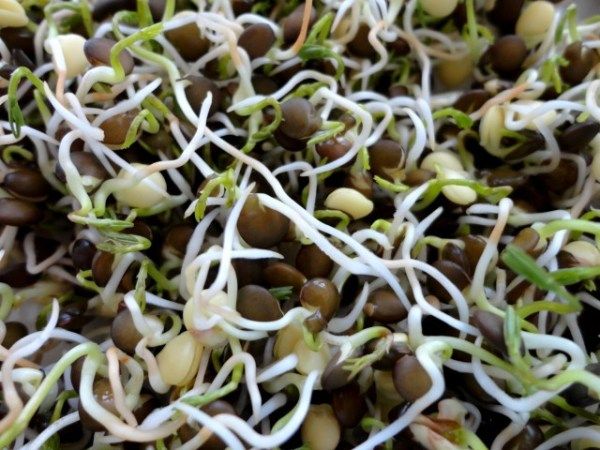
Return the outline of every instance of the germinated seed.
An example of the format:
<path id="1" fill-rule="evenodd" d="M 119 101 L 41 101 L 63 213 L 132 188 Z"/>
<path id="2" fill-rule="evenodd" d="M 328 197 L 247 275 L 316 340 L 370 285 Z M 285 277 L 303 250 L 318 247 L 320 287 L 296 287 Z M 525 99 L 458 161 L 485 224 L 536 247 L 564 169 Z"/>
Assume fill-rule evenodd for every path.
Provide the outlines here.
<path id="1" fill-rule="evenodd" d="M 156 359 L 161 376 L 164 382 L 170 385 L 183 386 L 190 382 L 197 373 L 199 363 L 203 348 L 194 338 L 190 331 L 185 331 L 168 342 L 156 357 Z"/>

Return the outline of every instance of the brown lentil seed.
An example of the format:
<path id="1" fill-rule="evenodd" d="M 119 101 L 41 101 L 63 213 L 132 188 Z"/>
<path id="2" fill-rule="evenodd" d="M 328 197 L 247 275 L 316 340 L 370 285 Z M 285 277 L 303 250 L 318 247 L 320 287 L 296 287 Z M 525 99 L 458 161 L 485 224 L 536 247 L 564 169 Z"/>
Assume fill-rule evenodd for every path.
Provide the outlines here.
<path id="1" fill-rule="evenodd" d="M 351 382 L 351 373 L 343 367 L 346 363 L 346 360 L 339 362 L 340 351 L 338 348 L 334 353 L 324 370 L 321 376 L 321 386 L 327 391 L 332 391 L 340 388 Z"/>
<path id="2" fill-rule="evenodd" d="M 480 331 L 489 344 L 498 351 L 505 354 L 507 350 L 504 337 L 504 333 L 503 329 L 504 325 L 504 321 L 500 316 L 485 310 L 476 309 L 472 315 L 472 322 Z"/>
<path id="3" fill-rule="evenodd" d="M 506 156 L 505 160 L 512 161 L 518 159 L 523 158 L 531 154 L 536 151 L 543 149 L 546 145 L 544 137 L 537 131 L 525 129 L 520 132 L 526 139 L 515 148 L 512 152 Z"/>
<path id="4" fill-rule="evenodd" d="M 296 268 L 288 264 L 281 262 L 275 262 L 268 265 L 263 272 L 266 280 L 270 286 L 275 287 L 291 286 L 298 293 L 306 281 L 306 277 Z"/>
<path id="5" fill-rule="evenodd" d="M 20 199 L 10 198 L 0 198 L 0 225 L 21 226 L 35 225 L 41 221 L 43 217 L 43 213 L 38 207 L 33 204 Z"/>
<path id="6" fill-rule="evenodd" d="M 406 177 L 404 183 L 410 186 L 419 186 L 434 178 L 435 178 L 435 173 L 431 170 L 416 168 L 418 169 L 413 169 L 406 172 Z"/>
<path id="7" fill-rule="evenodd" d="M 232 262 L 236 275 L 238 283 L 238 287 L 242 287 L 251 284 L 263 285 L 264 281 L 264 275 L 263 271 L 265 266 L 263 261 L 254 259 L 237 259 Z"/>
<path id="8" fill-rule="evenodd" d="M 110 66 L 111 64 L 110 57 L 112 48 L 117 43 L 114 40 L 106 38 L 89 38 L 84 45 L 84 53 L 89 62 L 94 66 Z M 119 60 L 126 75 L 130 74 L 134 67 L 134 60 L 128 50 L 124 50 L 119 53 Z"/>
<path id="9" fill-rule="evenodd" d="M 533 257 L 537 257 L 541 253 L 541 249 L 537 249 L 540 241 L 540 237 L 537 231 L 530 227 L 527 227 L 521 230 L 520 230 L 511 243 L 517 246 L 527 253 Z"/>
<path id="10" fill-rule="evenodd" d="M 332 408 L 337 419 L 343 427 L 352 428 L 357 426 L 367 411 L 367 406 L 365 398 L 361 393 L 359 384 L 354 382 L 335 390 L 332 394 Z"/>
<path id="11" fill-rule="evenodd" d="M 283 119 L 278 129 L 287 136 L 296 139 L 304 139 L 311 136 L 320 128 L 322 121 L 313 105 L 307 99 L 295 97 L 281 103 L 281 107 Z"/>
<path id="12" fill-rule="evenodd" d="M 273 135 L 278 144 L 282 146 L 284 149 L 295 152 L 305 151 L 307 147 L 308 138 L 304 139 L 297 139 L 289 137 L 278 128 L 274 131 Z"/>
<path id="13" fill-rule="evenodd" d="M 113 320 L 111 324 L 111 338 L 116 347 L 117 347 L 124 352 L 130 355 L 135 355 L 135 348 L 139 342 L 143 337 L 135 327 L 131 313 L 127 308 L 119 312 Z"/>
<path id="14" fill-rule="evenodd" d="M 107 171 L 93 154 L 85 152 L 75 152 L 70 155 L 71 160 L 77 169 L 80 175 L 92 177 L 102 181 L 106 180 L 109 175 Z M 55 169 L 55 174 L 59 180 L 65 183 L 66 181 L 66 177 L 64 171 L 58 163 Z"/>
<path id="15" fill-rule="evenodd" d="M 247 27 L 238 38 L 238 46 L 244 49 L 247 53 L 251 60 L 257 58 L 264 56 L 268 52 L 275 42 L 275 35 L 272 29 L 268 24 L 258 23 Z"/>
<path id="16" fill-rule="evenodd" d="M 39 171 L 26 168 L 20 168 L 6 174 L 3 181 L 3 187 L 14 196 L 24 200 L 35 201 L 41 201 L 45 199 L 51 187 Z"/>
<path id="17" fill-rule="evenodd" d="M 92 11 L 92 18 L 98 22 L 102 21 L 108 17 L 121 10 L 129 10 L 134 11 L 136 8 L 136 0 L 99 0 L 94 3 Z"/>
<path id="18" fill-rule="evenodd" d="M 594 49 L 588 49 L 583 46 L 581 41 L 577 41 L 568 45 L 563 52 L 563 56 L 568 62 L 568 64 L 560 67 L 560 75 L 564 81 L 571 85 L 576 85 L 581 83 L 586 76 L 599 61 L 598 55 Z"/>
<path id="19" fill-rule="evenodd" d="M 9 321 L 5 323 L 6 331 L 4 338 L 0 343 L 4 348 L 9 349 L 15 343 L 19 340 L 24 337 L 28 335 L 28 330 L 26 326 L 20 322 L 13 321 Z"/>
<path id="20" fill-rule="evenodd" d="M 315 146 L 315 149 L 321 158 L 327 158 L 327 161 L 334 161 L 340 158 L 346 154 L 350 149 L 352 145 L 349 141 L 343 138 L 333 138 L 326 141 L 320 143 Z"/>
<path id="21" fill-rule="evenodd" d="M 503 30 L 513 31 L 520 14 L 520 12 L 525 0 L 496 0 L 494 7 L 490 12 L 488 16 L 491 22 L 495 23 Z"/>
<path id="22" fill-rule="evenodd" d="M 133 121 L 140 111 L 137 108 L 129 111 L 110 117 L 99 125 L 102 130 L 103 130 L 104 134 L 103 142 L 107 145 L 119 147 L 123 145 L 130 127 Z"/>
<path id="23" fill-rule="evenodd" d="M 578 153 L 584 150 L 598 133 L 600 133 L 600 123 L 593 121 L 588 121 L 581 123 L 575 123 L 566 128 L 561 135 L 556 138 L 562 151 L 573 153 Z"/>
<path id="24" fill-rule="evenodd" d="M 0 37 L 10 51 L 17 49 L 21 50 L 27 54 L 32 56 L 35 52 L 34 41 L 34 34 L 26 27 L 8 27 L 0 29 Z"/>
<path id="25" fill-rule="evenodd" d="M 471 269 L 470 263 L 464 250 L 458 246 L 452 243 L 448 243 L 442 248 L 441 255 L 441 259 L 448 260 L 453 262 L 460 266 L 466 273 L 470 273 Z"/>
<path id="26" fill-rule="evenodd" d="M 154 22 L 160 22 L 164 14 L 165 9 L 166 5 L 166 0 L 149 0 L 148 4 L 153 18 Z"/>
<path id="27" fill-rule="evenodd" d="M 529 421 L 523 430 L 516 436 L 506 443 L 505 448 L 513 450 L 532 450 L 545 442 L 545 437 L 540 427 L 535 422 Z"/>
<path id="28" fill-rule="evenodd" d="M 191 225 L 180 224 L 182 225 L 176 225 L 168 231 L 166 236 L 164 245 L 173 251 L 177 255 L 181 257 L 185 254 L 188 243 L 193 233 L 194 229 Z"/>
<path id="29" fill-rule="evenodd" d="M 405 319 L 407 317 L 407 313 L 406 309 L 400 300 L 391 289 L 382 288 L 374 291 L 370 294 L 363 310 L 366 316 L 376 321 L 383 323 L 395 323 Z"/>
<path id="30" fill-rule="evenodd" d="M 145 238 L 151 241 L 153 240 L 153 234 L 150 226 L 146 223 L 139 219 L 134 219 L 132 227 L 126 228 L 122 231 L 123 234 L 127 234 L 140 236 Z"/>
<path id="31" fill-rule="evenodd" d="M 208 92 L 212 92 L 212 102 L 208 114 L 211 116 L 222 108 L 223 94 L 216 84 L 211 80 L 202 76 L 189 75 L 185 78 L 190 84 L 185 89 L 186 94 L 191 107 L 197 113 L 199 112 L 203 102 L 206 98 Z"/>
<path id="32" fill-rule="evenodd" d="M 0 269 L 0 283 L 5 283 L 14 288 L 21 288 L 29 286 L 36 282 L 40 276 L 36 274 L 31 274 L 27 271 L 25 263 L 14 263 Z"/>
<path id="33" fill-rule="evenodd" d="M 468 286 L 470 282 L 470 278 L 463 268 L 454 262 L 447 260 L 438 260 L 433 263 L 432 266 L 439 270 L 444 275 L 461 291 Z M 453 299 L 443 286 L 434 277 L 428 276 L 427 281 L 427 286 L 430 292 L 437 297 L 443 302 L 448 302 Z"/>
<path id="34" fill-rule="evenodd" d="M 340 304 L 340 295 L 336 287 L 329 279 L 323 278 L 311 278 L 303 286 L 300 292 L 299 298 L 302 306 L 310 310 L 314 310 L 319 309 L 324 318 L 328 321 L 334 316 L 338 309 Z"/>
<path id="35" fill-rule="evenodd" d="M 368 39 L 368 35 L 370 31 L 369 25 L 365 23 L 361 23 L 358 28 L 356 33 L 354 37 L 347 45 L 348 50 L 354 55 L 361 58 L 369 58 L 373 57 L 377 54 Z"/>
<path id="36" fill-rule="evenodd" d="M 296 268 L 308 278 L 327 277 L 333 268 L 333 260 L 315 244 L 310 244 L 301 248 L 297 254 L 295 262 Z"/>
<path id="37" fill-rule="evenodd" d="M 86 304 L 83 302 L 73 302 L 61 306 L 58 318 L 57 327 L 80 333 L 83 327 L 89 320 L 85 314 L 86 310 Z"/>
<path id="38" fill-rule="evenodd" d="M 387 45 L 395 55 L 400 56 L 406 56 L 411 52 L 411 48 L 408 42 L 403 37 L 399 37 Z"/>
<path id="39" fill-rule="evenodd" d="M 369 199 L 373 197 L 374 191 L 374 186 L 372 177 L 370 173 L 365 171 L 358 171 L 350 170 L 344 181 L 344 186 L 351 188 L 359 192 L 367 198 Z"/>
<path id="40" fill-rule="evenodd" d="M 289 223 L 289 219 L 279 212 L 261 205 L 258 197 L 254 194 L 250 194 L 247 199 L 241 212 L 237 225 L 238 232 L 247 244 L 253 247 L 268 248 L 280 243 L 288 231 Z"/>
<path id="41" fill-rule="evenodd" d="M 557 168 L 550 172 L 542 174 L 538 178 L 548 191 L 558 194 L 562 194 L 570 188 L 575 185 L 578 175 L 577 165 L 573 160 L 561 159 Z"/>
<path id="42" fill-rule="evenodd" d="M 252 84 L 256 93 L 264 95 L 269 95 L 277 91 L 278 87 L 276 82 L 270 78 L 262 75 L 254 75 L 252 78 Z"/>
<path id="43" fill-rule="evenodd" d="M 113 393 L 108 379 L 104 378 L 100 378 L 95 381 L 93 385 L 93 391 L 94 399 L 104 408 L 117 415 L 118 413 L 115 407 Z M 83 425 L 90 430 L 95 431 L 101 431 L 105 430 L 103 425 L 91 417 L 85 409 L 84 409 L 80 399 L 79 404 L 79 410 L 80 420 Z"/>
<path id="44" fill-rule="evenodd" d="M 75 391 L 79 393 L 81 378 L 81 374 L 83 366 L 85 360 L 85 356 L 79 358 L 72 364 L 70 374 L 71 382 Z"/>
<path id="45" fill-rule="evenodd" d="M 238 291 L 236 307 L 237 311 L 245 318 L 250 320 L 266 322 L 280 319 L 283 315 L 278 302 L 268 290 L 261 286 L 253 285 L 246 285 Z"/>
<path id="46" fill-rule="evenodd" d="M 465 246 L 464 249 L 471 268 L 471 274 L 473 273 L 481 256 L 486 245 L 486 241 L 481 236 L 473 235 L 469 235 L 459 238 L 464 242 Z"/>
<path id="47" fill-rule="evenodd" d="M 470 113 L 478 110 L 491 98 L 491 94 L 486 91 L 482 89 L 473 89 L 475 90 L 468 91 L 464 93 L 457 99 L 453 105 L 454 108 L 458 110 L 466 113 Z"/>
<path id="48" fill-rule="evenodd" d="M 381 139 L 369 148 L 369 154 L 371 169 L 374 174 L 388 180 L 392 180 L 397 176 L 397 172 L 404 166 L 406 154 L 404 150 L 400 144 L 390 139 Z"/>
<path id="49" fill-rule="evenodd" d="M 322 331 L 327 328 L 327 321 L 323 317 L 320 311 L 321 310 L 317 310 L 305 319 L 303 323 L 307 330 L 314 335 L 316 335 Z"/>
<path id="50" fill-rule="evenodd" d="M 300 33 L 304 15 L 305 3 L 301 3 L 285 18 L 283 20 L 282 25 L 284 41 L 289 44 L 295 41 Z M 317 19 L 317 13 L 314 7 L 311 8 L 309 23 L 309 30 Z"/>
<path id="51" fill-rule="evenodd" d="M 196 23 L 190 23 L 185 25 L 165 32 L 165 36 L 171 43 L 183 58 L 187 61 L 194 61 L 198 59 L 206 53 L 210 46 L 210 42 L 206 38 L 202 36 L 201 32 Z"/>
<path id="52" fill-rule="evenodd" d="M 406 355 L 401 358 L 395 363 L 392 374 L 393 383 L 396 390 L 404 399 L 410 402 L 414 402 L 428 392 L 432 385 L 431 379 L 425 370 L 414 355 Z"/>
<path id="53" fill-rule="evenodd" d="M 114 260 L 114 256 L 110 253 L 102 251 L 98 251 L 94 257 L 92 263 L 92 276 L 95 283 L 99 286 L 105 286 L 108 282 L 112 274 L 112 265 Z"/>
<path id="54" fill-rule="evenodd" d="M 490 56 L 492 68 L 500 75 L 509 77 L 519 73 L 527 55 L 527 48 L 522 38 L 516 35 L 501 36 L 490 48 Z"/>
<path id="55" fill-rule="evenodd" d="M 231 1 L 233 11 L 236 16 L 240 15 L 244 13 L 250 12 L 254 4 L 254 0 L 232 0 L 232 3 Z"/>

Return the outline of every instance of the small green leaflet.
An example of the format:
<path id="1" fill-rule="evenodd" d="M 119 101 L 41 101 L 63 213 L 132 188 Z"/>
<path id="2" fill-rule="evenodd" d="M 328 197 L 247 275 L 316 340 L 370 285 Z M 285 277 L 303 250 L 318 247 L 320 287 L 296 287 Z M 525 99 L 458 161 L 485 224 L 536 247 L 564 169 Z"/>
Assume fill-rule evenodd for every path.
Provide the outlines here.
<path id="1" fill-rule="evenodd" d="M 451 107 L 449 107 L 433 112 L 433 119 L 436 120 L 444 117 L 448 117 L 452 118 L 461 129 L 470 129 L 474 123 L 473 119 L 468 115 L 463 112 Z"/>
<path id="2" fill-rule="evenodd" d="M 286 300 L 290 298 L 293 291 L 293 287 L 291 286 L 283 286 L 279 287 L 274 287 L 269 289 L 269 292 L 278 300 Z"/>
<path id="3" fill-rule="evenodd" d="M 501 256 L 502 261 L 513 271 L 535 285 L 544 290 L 554 293 L 574 307 L 578 311 L 582 309 L 579 300 L 570 293 L 543 268 L 539 266 L 535 260 L 517 246 L 511 244 L 506 247 Z"/>
<path id="4" fill-rule="evenodd" d="M 343 61 L 340 55 L 329 48 L 322 45 L 312 44 L 305 44 L 301 49 L 298 55 L 303 61 L 313 60 L 314 59 L 321 60 L 327 58 L 331 58 L 335 60 L 337 64 L 335 76 L 336 80 L 341 76 L 345 68 Z"/>

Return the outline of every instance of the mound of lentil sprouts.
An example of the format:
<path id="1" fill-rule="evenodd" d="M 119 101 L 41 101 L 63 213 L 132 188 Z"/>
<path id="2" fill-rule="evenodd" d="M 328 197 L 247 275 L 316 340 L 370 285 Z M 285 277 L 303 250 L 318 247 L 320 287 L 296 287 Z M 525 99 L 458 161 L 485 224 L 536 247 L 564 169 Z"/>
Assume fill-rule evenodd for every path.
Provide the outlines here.
<path id="1" fill-rule="evenodd" d="M 600 3 L 583 15 L 575 3 L 519 0 L 100 0 L 0 0 L 0 364 L 0 449 L 282 449 L 575 450 L 600 447 L 600 190 Z"/>

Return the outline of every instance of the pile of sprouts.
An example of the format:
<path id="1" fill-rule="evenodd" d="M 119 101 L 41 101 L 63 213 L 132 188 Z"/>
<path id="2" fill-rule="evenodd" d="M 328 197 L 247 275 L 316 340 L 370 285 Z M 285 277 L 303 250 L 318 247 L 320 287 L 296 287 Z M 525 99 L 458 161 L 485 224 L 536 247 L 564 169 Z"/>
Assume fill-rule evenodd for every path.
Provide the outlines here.
<path id="1" fill-rule="evenodd" d="M 573 2 L 529 0 L 0 0 L 0 448 L 24 449 L 360 449 L 580 449 L 600 447 L 600 147 L 600 9 L 584 18 Z"/>

